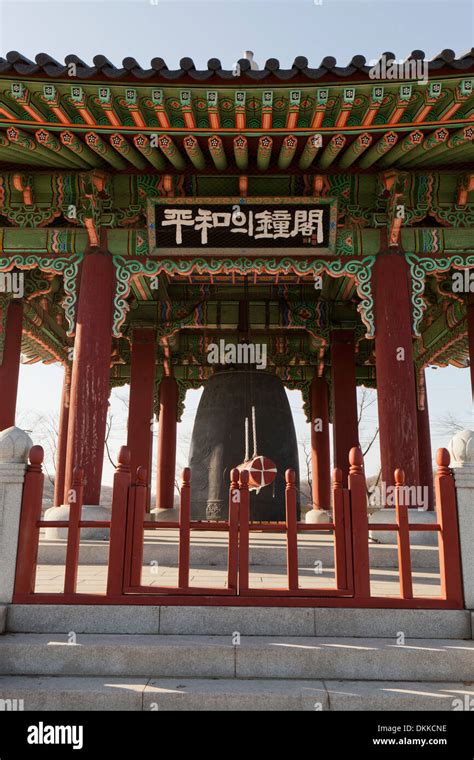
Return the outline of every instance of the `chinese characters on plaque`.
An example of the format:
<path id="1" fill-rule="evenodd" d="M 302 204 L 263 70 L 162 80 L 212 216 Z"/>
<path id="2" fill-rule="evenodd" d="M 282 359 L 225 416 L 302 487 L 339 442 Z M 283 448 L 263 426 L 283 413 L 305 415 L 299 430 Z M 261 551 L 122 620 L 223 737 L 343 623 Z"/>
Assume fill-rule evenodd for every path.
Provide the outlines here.
<path id="1" fill-rule="evenodd" d="M 175 228 L 175 243 L 180 246 L 183 242 L 183 227 L 190 227 L 200 234 L 201 245 L 207 245 L 209 241 L 209 231 L 219 228 L 224 228 L 229 230 L 231 234 L 240 234 L 255 240 L 265 239 L 270 240 L 294 238 L 297 236 L 308 237 L 315 235 L 317 244 L 323 243 L 323 211 L 314 209 L 297 209 L 292 212 L 286 209 L 265 210 L 258 212 L 237 207 L 233 212 L 221 211 L 213 211 L 209 209 L 198 208 L 195 213 L 191 209 L 164 208 L 164 218 L 161 222 L 162 227 L 171 226 Z"/>
<path id="2" fill-rule="evenodd" d="M 182 199 L 168 199 L 164 202 L 159 199 L 153 206 L 153 211 L 149 216 L 152 247 L 156 253 L 167 251 L 176 253 L 206 249 L 213 252 L 223 249 L 267 249 L 278 254 L 278 248 L 293 249 L 310 248 L 318 252 L 329 251 L 335 230 L 334 208 L 331 203 L 299 202 L 254 202 L 253 198 L 243 203 L 207 203 L 199 199 L 190 199 L 186 202 Z"/>

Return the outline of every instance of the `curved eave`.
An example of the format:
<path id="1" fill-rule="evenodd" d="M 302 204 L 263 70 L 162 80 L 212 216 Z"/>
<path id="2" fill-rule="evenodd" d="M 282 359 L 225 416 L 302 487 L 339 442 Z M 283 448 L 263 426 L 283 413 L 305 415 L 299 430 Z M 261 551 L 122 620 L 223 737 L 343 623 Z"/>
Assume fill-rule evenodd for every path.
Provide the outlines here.
<path id="1" fill-rule="evenodd" d="M 307 57 L 297 55 L 290 69 L 282 68 L 277 58 L 269 58 L 260 70 L 254 70 L 247 59 L 238 60 L 240 75 L 236 77 L 236 69 L 223 69 L 220 59 L 213 58 L 208 61 L 207 69 L 201 70 L 197 69 L 191 57 L 185 57 L 180 60 L 179 68 L 170 69 L 161 57 L 152 58 L 149 68 L 143 68 L 134 57 L 123 58 L 122 66 L 117 67 L 103 55 L 95 55 L 92 67 L 74 54 L 67 55 L 63 64 L 45 52 L 38 54 L 33 61 L 16 51 L 10 51 L 5 58 L 0 58 L 0 74 L 17 75 L 22 77 L 43 76 L 70 79 L 70 65 L 75 64 L 77 80 L 106 79 L 113 81 L 135 80 L 140 81 L 151 80 L 155 82 L 198 82 L 207 83 L 230 82 L 237 83 L 256 82 L 274 83 L 321 82 L 331 78 L 335 80 L 351 80 L 358 77 L 369 79 L 369 71 L 373 68 L 363 55 L 356 55 L 344 66 L 338 66 L 336 58 L 330 56 L 324 57 L 318 67 L 310 67 Z M 454 50 L 446 49 L 427 61 L 429 74 L 444 74 L 469 72 L 474 66 L 474 49 L 470 49 L 457 58 Z M 423 51 L 415 50 L 404 60 L 425 61 L 425 55 Z M 388 60 L 395 60 L 396 56 L 391 52 L 385 52 L 380 56 Z"/>

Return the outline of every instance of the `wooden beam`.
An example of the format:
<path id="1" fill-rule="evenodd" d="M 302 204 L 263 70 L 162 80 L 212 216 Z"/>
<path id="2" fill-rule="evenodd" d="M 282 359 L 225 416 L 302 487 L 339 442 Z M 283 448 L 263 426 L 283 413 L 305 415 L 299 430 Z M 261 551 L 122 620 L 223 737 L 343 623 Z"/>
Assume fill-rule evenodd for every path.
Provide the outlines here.
<path id="1" fill-rule="evenodd" d="M 278 160 L 278 167 L 281 169 L 286 169 L 290 166 L 294 156 L 297 148 L 298 142 L 297 138 L 293 135 L 289 135 L 284 138 L 281 148 Z"/>
<path id="2" fill-rule="evenodd" d="M 413 150 L 422 143 L 424 139 L 424 133 L 418 129 L 410 133 L 404 138 L 379 160 L 378 167 L 385 168 L 391 166 L 401 157 Z"/>
<path id="3" fill-rule="evenodd" d="M 299 161 L 299 167 L 304 170 L 308 169 L 311 165 L 315 157 L 322 146 L 322 137 L 321 133 L 316 135 L 313 135 L 307 138 L 307 140 Z"/>
<path id="4" fill-rule="evenodd" d="M 18 147 L 13 144 L 2 134 L 0 134 L 0 157 L 4 158 L 5 162 L 11 163 L 28 164 L 39 167 L 44 166 L 44 160 L 38 155 L 36 157 L 34 153 L 19 146 Z"/>
<path id="5" fill-rule="evenodd" d="M 344 147 L 346 143 L 346 137 L 341 134 L 333 136 L 324 150 L 318 162 L 318 166 L 323 169 L 328 168 L 333 162 L 339 153 Z"/>
<path id="6" fill-rule="evenodd" d="M 339 129 L 343 129 L 346 124 L 352 109 L 355 98 L 355 87 L 347 87 L 343 89 L 341 97 L 341 105 L 340 110 L 335 122 L 335 127 Z"/>
<path id="7" fill-rule="evenodd" d="M 227 160 L 222 140 L 219 136 L 215 135 L 208 138 L 209 151 L 215 166 L 219 170 L 225 170 L 227 167 Z"/>
<path id="8" fill-rule="evenodd" d="M 388 121 L 390 125 L 398 124 L 405 111 L 410 104 L 412 93 L 412 86 L 408 84 L 405 84 L 400 86 L 399 92 L 397 96 L 395 108 L 392 112 Z"/>
<path id="9" fill-rule="evenodd" d="M 245 91 L 235 91 L 235 125 L 237 129 L 245 129 L 246 125 L 246 108 L 245 104 L 246 100 L 246 95 Z"/>
<path id="10" fill-rule="evenodd" d="M 299 114 L 301 98 L 301 90 L 291 90 L 289 96 L 289 105 L 286 122 L 285 129 L 291 130 L 295 129 L 297 126 Z"/>
<path id="11" fill-rule="evenodd" d="M 383 102 L 384 94 L 384 89 L 382 85 L 377 85 L 372 89 L 369 107 L 362 120 L 361 126 L 366 127 L 371 125 L 381 106 Z"/>
<path id="12" fill-rule="evenodd" d="M 54 155 L 45 148 L 39 145 L 31 136 L 31 135 L 15 127 L 12 126 L 7 128 L 6 132 L 6 136 L 9 141 L 19 149 L 25 151 L 25 155 L 29 155 L 34 154 L 34 157 L 40 159 L 42 163 L 52 167 L 58 167 L 61 163 L 57 156 Z"/>
<path id="13" fill-rule="evenodd" d="M 272 128 L 273 110 L 273 91 L 264 91 L 262 97 L 262 113 L 261 128 L 264 130 L 268 130 Z"/>
<path id="14" fill-rule="evenodd" d="M 466 127 L 451 134 L 449 139 L 434 143 L 429 151 L 429 155 L 419 153 L 418 156 L 414 156 L 414 160 L 410 162 L 410 166 L 422 163 L 428 158 L 429 161 L 447 160 L 449 158 L 446 154 L 458 148 L 469 147 L 473 139 L 474 127 Z"/>
<path id="15" fill-rule="evenodd" d="M 183 170 L 186 165 L 185 160 L 170 136 L 166 135 L 162 135 L 158 137 L 158 144 L 164 154 L 176 169 Z"/>
<path id="16" fill-rule="evenodd" d="M 71 120 L 61 103 L 61 95 L 53 84 L 44 85 L 43 92 L 41 99 L 48 109 L 50 109 L 63 125 L 67 126 L 71 126 Z"/>
<path id="17" fill-rule="evenodd" d="M 109 122 L 113 127 L 117 128 L 123 126 L 119 117 L 115 111 L 113 97 L 110 88 L 101 86 L 99 89 L 99 94 L 94 100 L 95 104 L 103 111 Z"/>
<path id="18" fill-rule="evenodd" d="M 381 139 L 363 155 L 358 164 L 359 167 L 365 169 L 371 166 L 394 146 L 398 140 L 398 136 L 395 132 L 392 131 L 385 133 Z"/>
<path id="19" fill-rule="evenodd" d="M 271 137 L 267 136 L 263 136 L 259 138 L 258 146 L 257 159 L 257 165 L 259 170 L 263 171 L 267 169 L 270 163 L 273 145 L 273 141 Z"/>
<path id="20" fill-rule="evenodd" d="M 180 95 L 180 100 L 181 110 L 184 120 L 185 124 L 188 129 L 194 129 L 196 126 L 193 112 L 192 103 L 192 95 L 191 90 L 181 90 Z"/>
<path id="21" fill-rule="evenodd" d="M 113 148 L 128 162 L 140 170 L 147 168 L 147 163 L 138 151 L 134 147 L 129 144 L 122 134 L 115 133 L 109 136 L 109 141 Z"/>
<path id="22" fill-rule="evenodd" d="M 121 98 L 119 101 L 120 106 L 129 112 L 135 124 L 139 128 L 146 128 L 147 125 L 140 108 L 138 92 L 134 87 L 127 87 L 125 91 L 125 98 Z"/>
<path id="23" fill-rule="evenodd" d="M 190 135 L 183 138 L 183 146 L 186 152 L 194 167 L 199 170 L 203 170 L 206 166 L 206 162 L 205 157 L 195 136 Z"/>
<path id="24" fill-rule="evenodd" d="M 366 132 L 359 135 L 346 150 L 339 162 L 339 167 L 345 169 L 352 165 L 370 146 L 373 140 L 373 136 Z"/>
<path id="25" fill-rule="evenodd" d="M 439 144 L 447 141 L 449 137 L 449 131 L 444 126 L 435 130 L 424 138 L 426 139 L 411 152 L 400 159 L 398 163 L 403 166 L 410 164 L 415 159 L 426 154 Z"/>
<path id="26" fill-rule="evenodd" d="M 152 166 L 161 171 L 165 170 L 166 166 L 166 163 L 160 151 L 155 147 L 151 146 L 148 136 L 141 134 L 133 136 L 133 141 L 135 146 L 150 163 Z"/>
<path id="27" fill-rule="evenodd" d="M 164 102 L 164 95 L 162 89 L 152 89 L 152 100 L 147 102 L 146 103 L 147 107 L 149 103 L 154 110 L 160 126 L 160 128 L 168 129 L 171 126 Z"/>
<path id="28" fill-rule="evenodd" d="M 315 110 L 312 121 L 311 126 L 311 130 L 316 130 L 320 128 L 323 122 L 328 101 L 329 93 L 329 88 L 317 88 L 316 95 L 316 103 Z"/>
<path id="29" fill-rule="evenodd" d="M 63 159 L 67 166 L 75 168 L 90 168 L 88 163 L 70 151 L 57 139 L 56 135 L 42 128 L 41 128 L 35 132 L 35 138 L 39 145 L 52 151 L 59 159 Z"/>
<path id="30" fill-rule="evenodd" d="M 96 153 L 87 147 L 82 141 L 79 136 L 68 130 L 67 130 L 60 133 L 60 139 L 62 144 L 74 154 L 91 166 L 96 167 L 102 166 L 102 162 Z"/>
<path id="31" fill-rule="evenodd" d="M 207 107 L 209 122 L 211 129 L 220 129 L 220 121 L 218 103 L 218 90 L 214 90 L 207 92 Z"/>
<path id="32" fill-rule="evenodd" d="M 235 160 L 237 167 L 241 170 L 246 170 L 248 166 L 248 142 L 246 137 L 242 135 L 236 136 L 233 141 L 234 153 Z"/>
<path id="33" fill-rule="evenodd" d="M 85 136 L 86 143 L 89 148 L 98 154 L 101 158 L 112 166 L 117 169 L 123 169 L 127 168 L 127 162 L 122 159 L 96 132 L 88 132 Z"/>

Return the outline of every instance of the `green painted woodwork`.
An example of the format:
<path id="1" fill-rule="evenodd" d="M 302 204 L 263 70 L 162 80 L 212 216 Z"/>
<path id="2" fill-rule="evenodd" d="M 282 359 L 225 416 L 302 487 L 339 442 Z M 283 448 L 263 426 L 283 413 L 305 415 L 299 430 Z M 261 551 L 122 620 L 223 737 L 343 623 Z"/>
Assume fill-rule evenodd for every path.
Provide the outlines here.
<path id="1" fill-rule="evenodd" d="M 467 349 L 464 305 L 446 286 L 452 270 L 474 267 L 474 197 L 469 188 L 474 159 L 472 74 L 439 75 L 435 85 L 410 82 L 330 81 L 319 88 L 310 83 L 264 85 L 232 83 L 183 86 L 165 82 L 158 87 L 148 82 L 55 81 L 33 78 L 0 77 L 0 227 L 0 272 L 18 268 L 38 275 L 29 279 L 23 348 L 29 360 L 62 361 L 74 331 L 78 268 L 89 241 L 87 229 L 96 235 L 105 230 L 117 277 L 114 311 L 114 347 L 122 362 L 112 367 L 112 384 L 123 384 L 129 377 L 130 325 L 151 322 L 168 342 L 180 390 L 180 407 L 187 388 L 203 385 L 210 370 L 204 365 L 203 336 L 227 330 L 228 339 L 237 339 L 238 300 L 248 299 L 251 331 L 264 331 L 272 367 L 289 387 L 300 389 L 307 407 L 309 384 L 315 371 L 328 373 L 328 334 L 332 324 L 354 326 L 358 343 L 357 381 L 374 386 L 372 266 L 393 226 L 395 188 L 405 212 L 398 240 L 411 269 L 415 358 L 418 370 L 428 362 L 466 365 Z M 250 197 L 313 196 L 337 200 L 338 223 L 335 256 L 301 260 L 288 257 L 161 258 L 149 256 L 145 210 L 149 197 L 240 197 L 241 189 Z M 52 328 L 62 299 L 65 321 Z M 322 290 L 315 294 L 312 279 L 322 274 Z M 413 121 L 428 102 L 431 108 L 420 123 Z M 35 109 L 36 119 L 23 107 L 25 103 Z M 159 368 L 165 357 L 158 351 Z M 286 330 L 283 341 L 276 333 Z M 243 171 L 246 183 L 238 184 Z"/>

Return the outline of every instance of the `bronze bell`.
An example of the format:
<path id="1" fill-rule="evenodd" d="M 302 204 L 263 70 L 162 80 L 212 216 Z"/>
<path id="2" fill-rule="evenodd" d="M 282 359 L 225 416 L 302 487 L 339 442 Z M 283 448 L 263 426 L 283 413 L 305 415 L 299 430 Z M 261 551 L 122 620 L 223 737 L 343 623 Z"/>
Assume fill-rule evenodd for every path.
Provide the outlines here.
<path id="1" fill-rule="evenodd" d="M 190 449 L 191 487 L 191 515 L 194 520 L 225 520 L 228 516 L 228 499 L 231 470 L 244 462 L 246 454 L 245 420 L 252 417 L 252 407 L 255 407 L 255 425 L 258 454 L 271 460 L 277 468 L 277 475 L 272 484 L 250 493 L 250 516 L 253 521 L 283 521 L 285 517 L 285 471 L 289 468 L 295 470 L 297 491 L 299 497 L 299 467 L 297 441 L 291 410 L 283 383 L 279 377 L 263 370 L 253 369 L 227 369 L 218 371 L 207 381 L 196 413 Z M 297 505 L 299 518 L 299 498 Z"/>

